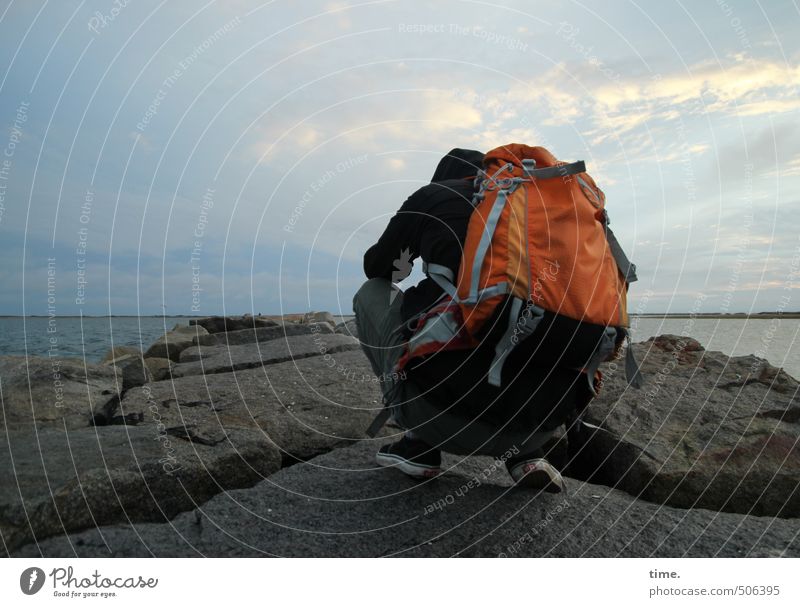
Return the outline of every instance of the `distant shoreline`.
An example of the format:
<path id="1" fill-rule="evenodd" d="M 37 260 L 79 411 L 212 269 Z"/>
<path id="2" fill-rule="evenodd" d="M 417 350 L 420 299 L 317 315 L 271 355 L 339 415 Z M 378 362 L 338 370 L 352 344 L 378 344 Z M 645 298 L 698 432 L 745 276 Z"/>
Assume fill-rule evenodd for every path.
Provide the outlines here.
<path id="1" fill-rule="evenodd" d="M 691 318 L 713 320 L 736 319 L 746 319 L 750 320 L 783 318 L 788 319 L 800 319 L 800 312 L 785 312 L 781 313 L 775 312 L 739 313 L 709 313 L 695 314 L 687 313 L 664 313 L 638 314 L 630 314 L 629 318 L 678 319 L 687 319 Z M 82 318 L 185 318 L 205 318 L 210 315 L 159 315 L 83 315 Z M 49 318 L 49 315 L 0 315 L 0 318 Z M 81 318 L 77 315 L 66 315 L 64 316 L 56 316 L 56 318 Z M 333 317 L 352 317 L 352 314 L 334 314 Z M 262 314 L 261 317 L 277 317 L 281 314 Z M 282 316 L 295 316 L 304 313 L 287 313 Z"/>
<path id="2" fill-rule="evenodd" d="M 658 318 L 681 319 L 690 319 L 688 318 L 713 320 L 718 319 L 722 320 L 727 319 L 743 319 L 747 320 L 768 319 L 782 318 L 789 319 L 800 319 L 800 312 L 783 313 L 769 312 L 760 312 L 751 314 L 743 313 L 733 313 L 723 314 L 719 313 L 697 314 L 685 313 L 663 314 L 644 314 L 638 315 L 632 314 L 629 318 Z"/>

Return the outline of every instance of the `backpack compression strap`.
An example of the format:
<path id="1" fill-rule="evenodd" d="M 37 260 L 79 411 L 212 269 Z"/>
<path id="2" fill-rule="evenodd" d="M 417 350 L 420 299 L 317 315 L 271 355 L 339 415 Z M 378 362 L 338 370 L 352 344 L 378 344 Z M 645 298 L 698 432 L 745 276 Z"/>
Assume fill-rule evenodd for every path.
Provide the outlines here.
<path id="1" fill-rule="evenodd" d="M 635 358 L 629 333 L 626 337 L 627 342 L 626 344 L 625 367 L 626 379 L 629 385 L 638 389 L 642 387 L 644 382 L 643 374 L 642 374 L 638 363 Z"/>
<path id="2" fill-rule="evenodd" d="M 488 376 L 488 383 L 493 386 L 500 387 L 502 369 L 507 358 L 519 342 L 528 337 L 534 332 L 543 317 L 545 310 L 537 305 L 529 305 L 522 309 L 523 300 L 517 297 L 513 297 L 510 306 L 507 330 L 497 343 L 495 350 L 495 356 L 491 364 Z"/>

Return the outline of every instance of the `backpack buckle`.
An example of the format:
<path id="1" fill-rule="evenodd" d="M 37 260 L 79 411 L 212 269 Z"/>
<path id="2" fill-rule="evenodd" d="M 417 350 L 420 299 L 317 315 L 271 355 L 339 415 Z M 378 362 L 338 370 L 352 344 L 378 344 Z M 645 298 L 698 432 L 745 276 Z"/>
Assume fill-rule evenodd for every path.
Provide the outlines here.
<path id="1" fill-rule="evenodd" d="M 523 171 L 526 176 L 530 176 L 536 168 L 536 163 L 535 159 L 522 159 L 522 165 Z"/>

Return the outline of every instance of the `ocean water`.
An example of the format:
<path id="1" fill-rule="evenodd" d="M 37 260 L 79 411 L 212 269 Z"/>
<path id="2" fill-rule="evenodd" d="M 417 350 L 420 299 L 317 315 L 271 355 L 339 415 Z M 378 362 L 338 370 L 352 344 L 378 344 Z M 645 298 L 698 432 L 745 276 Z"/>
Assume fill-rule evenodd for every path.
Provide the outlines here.
<path id="1" fill-rule="evenodd" d="M 188 325 L 190 319 L 182 317 L 57 317 L 51 320 L 45 317 L 2 317 L 0 321 L 0 354 L 6 355 L 53 356 L 85 358 L 87 362 L 99 362 L 112 346 L 128 345 L 146 348 L 163 334 L 165 329 L 170 330 L 177 324 Z"/>
<path id="2" fill-rule="evenodd" d="M 90 362 L 98 362 L 113 345 L 142 345 L 145 349 L 162 334 L 177 324 L 188 325 L 189 318 L 181 317 L 58 317 L 52 326 L 47 318 L 4 317 L 0 319 L 0 354 L 47 356 L 53 347 L 53 355 L 84 357 Z M 634 341 L 644 341 L 652 336 L 667 333 L 692 336 L 710 350 L 719 350 L 729 355 L 755 354 L 784 369 L 792 376 L 800 379 L 800 319 L 688 319 L 647 317 L 632 320 L 632 333 Z M 55 326 L 55 331 L 47 332 Z"/>

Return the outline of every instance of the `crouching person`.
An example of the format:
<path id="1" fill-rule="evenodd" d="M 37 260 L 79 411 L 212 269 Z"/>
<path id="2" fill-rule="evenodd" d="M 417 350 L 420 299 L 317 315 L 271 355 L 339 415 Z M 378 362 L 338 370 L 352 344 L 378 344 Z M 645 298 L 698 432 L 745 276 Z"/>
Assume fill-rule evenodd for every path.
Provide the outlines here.
<path id="1" fill-rule="evenodd" d="M 473 205 L 474 179 L 481 167 L 482 153 L 456 148 L 439 163 L 432 182 L 415 192 L 400 208 L 377 243 L 366 252 L 363 265 L 368 279 L 355 295 L 353 303 L 360 340 L 375 374 L 380 378 L 386 407 L 369 431 L 373 435 L 390 418 L 406 432 L 399 441 L 381 448 L 376 457 L 379 466 L 395 467 L 413 478 L 431 478 L 441 473 L 441 452 L 445 451 L 459 455 L 486 455 L 502 458 L 513 480 L 520 485 L 557 492 L 565 487 L 560 473 L 543 456 L 542 447 L 564 423 L 590 400 L 592 393 L 581 370 L 534 363 L 535 342 L 521 342 L 505 360 L 502 371 L 503 382 L 499 387 L 489 377 L 495 355 L 496 340 L 489 331 L 485 340 L 411 359 L 398 375 L 398 363 L 417 324 L 430 312 L 448 304 L 441 282 L 429 276 L 402 293 L 395 284 L 406 278 L 416 257 L 445 275 L 457 276 Z"/>

